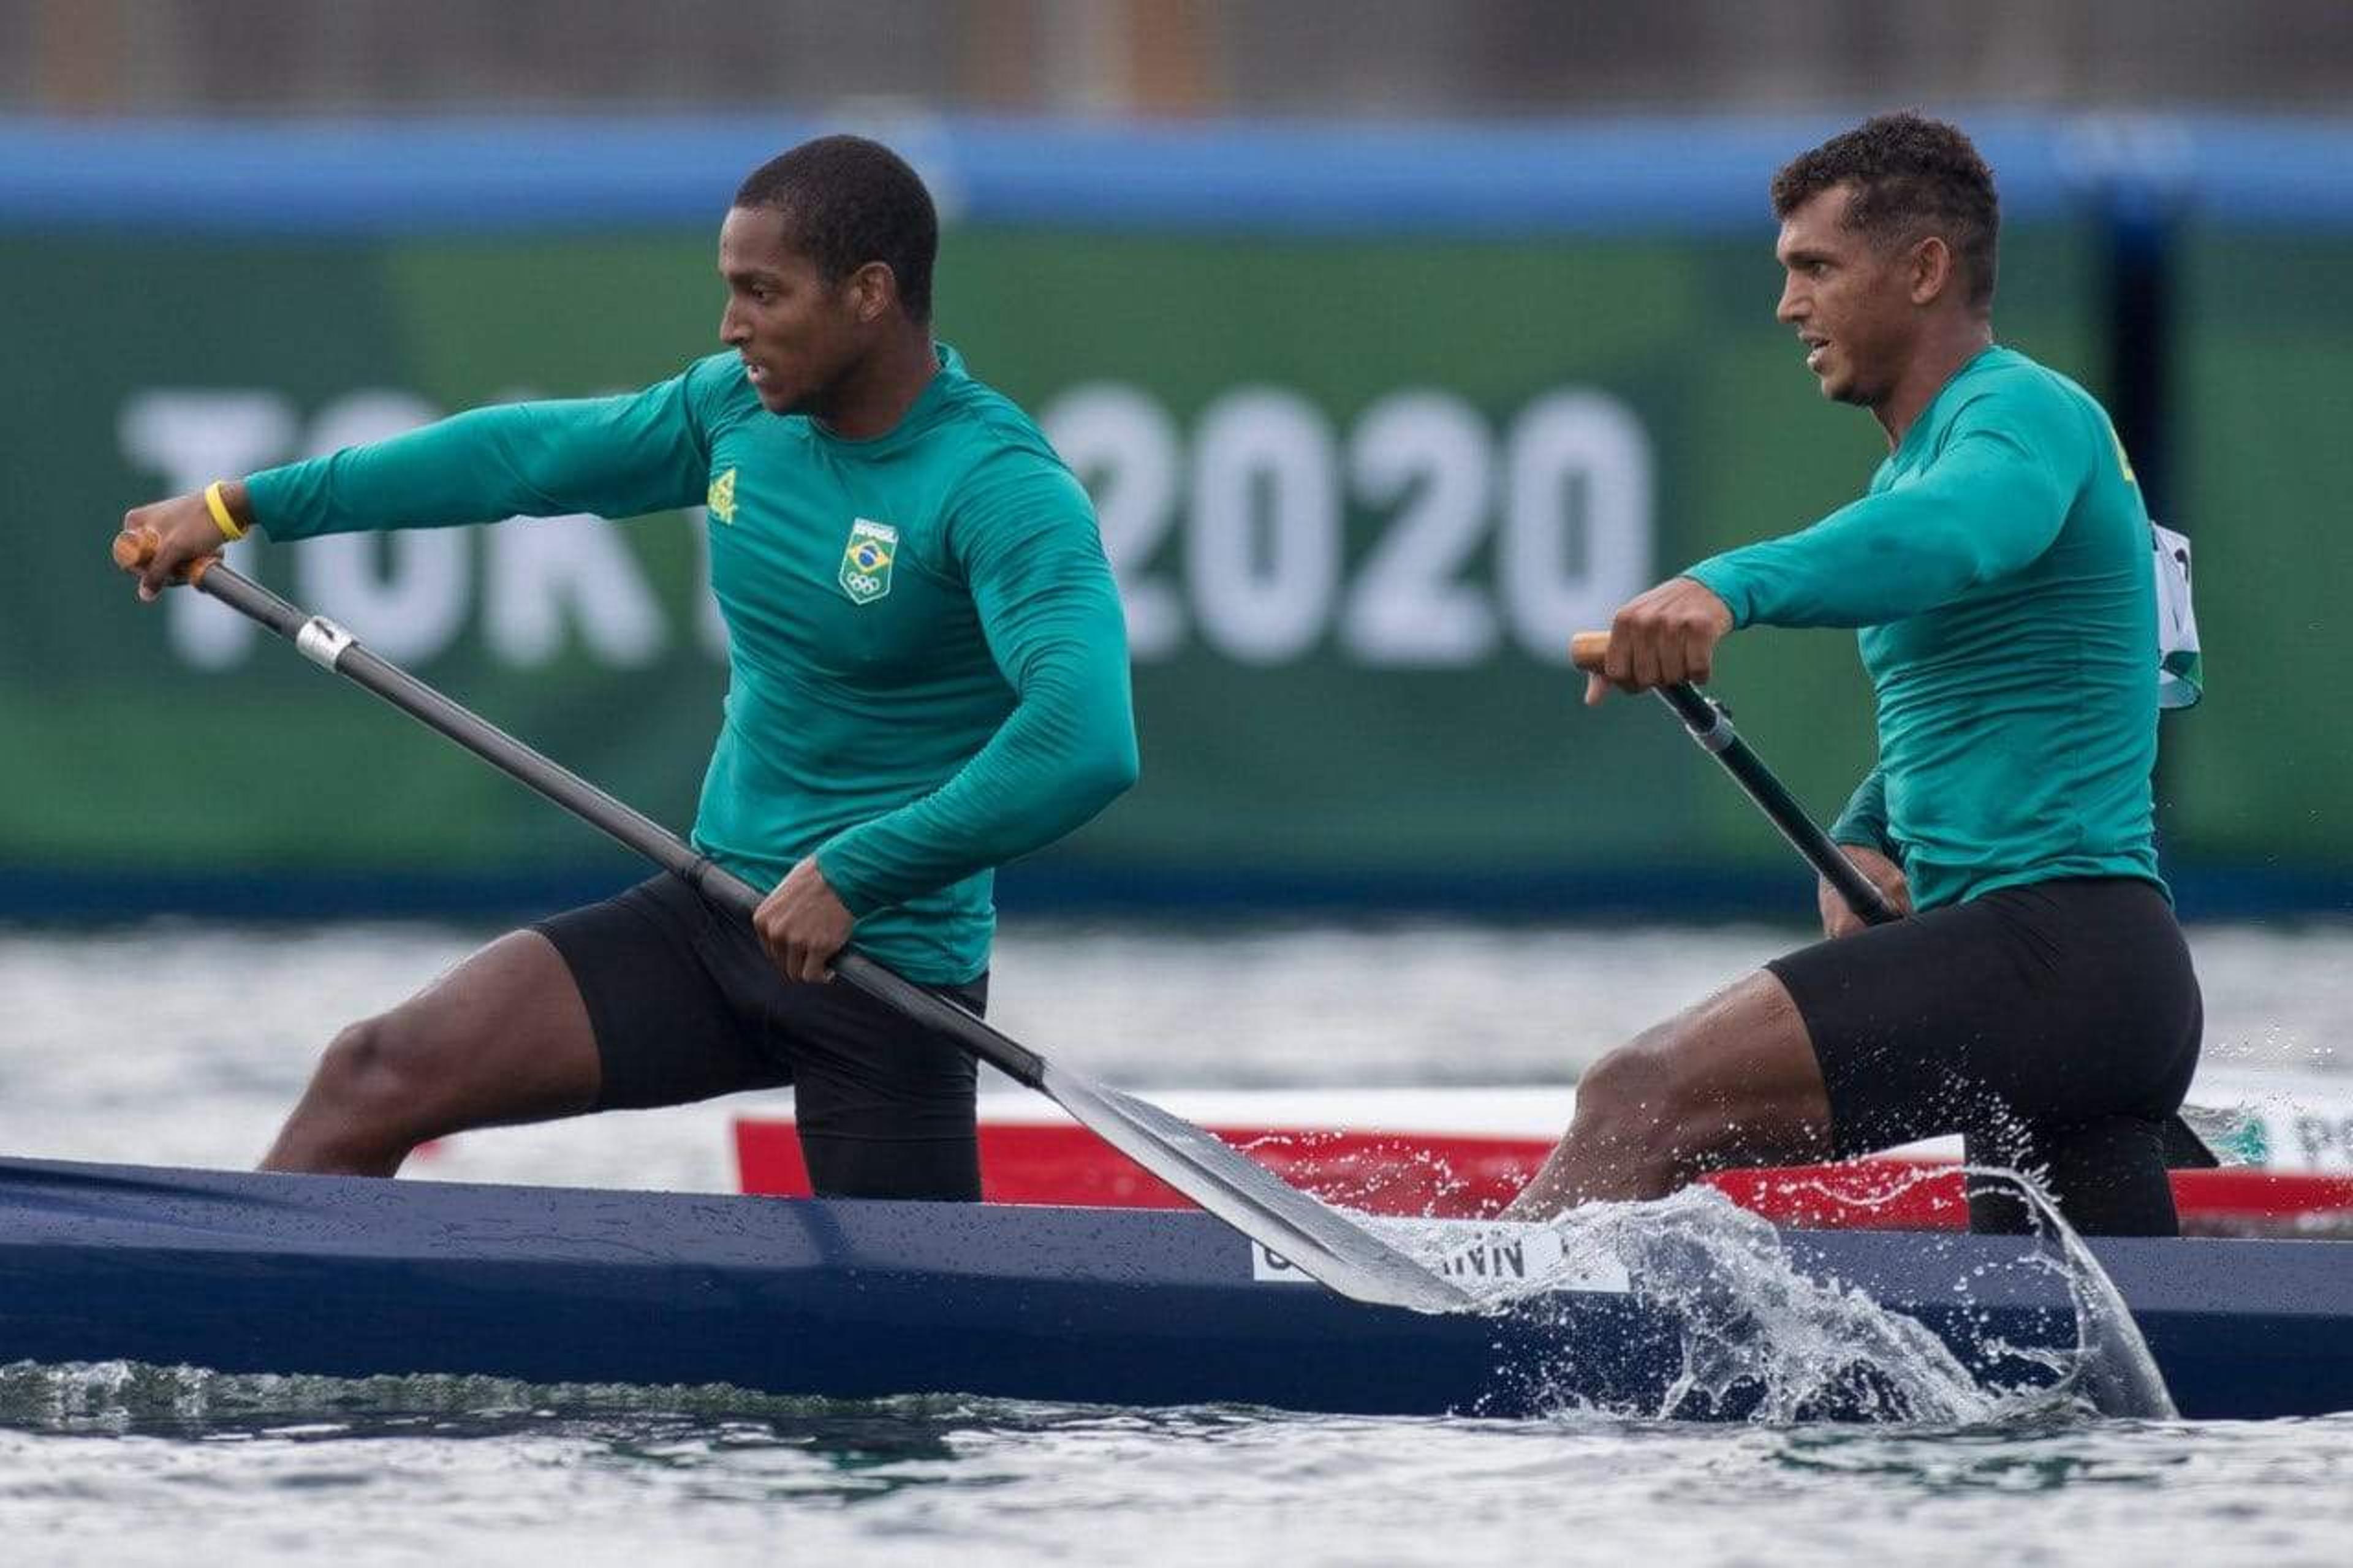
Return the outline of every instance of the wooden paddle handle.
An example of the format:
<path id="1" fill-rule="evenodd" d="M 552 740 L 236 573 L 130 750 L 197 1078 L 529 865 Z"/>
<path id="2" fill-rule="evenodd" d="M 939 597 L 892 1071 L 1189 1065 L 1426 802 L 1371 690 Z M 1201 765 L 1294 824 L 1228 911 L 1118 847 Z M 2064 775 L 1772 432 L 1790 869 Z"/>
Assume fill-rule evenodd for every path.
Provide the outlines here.
<path id="1" fill-rule="evenodd" d="M 1589 672 L 1599 672 L 1606 660 L 1610 642 L 1610 634 L 1606 631 L 1588 631 L 1575 634 L 1571 639 L 1570 654 L 1573 664 L 1578 668 Z"/>
<path id="2" fill-rule="evenodd" d="M 160 538 L 153 529 L 142 528 L 120 531 L 111 545 L 112 557 L 117 565 L 126 571 L 139 571 L 152 562 L 160 545 Z M 185 574 L 185 581 L 193 586 L 199 584 L 204 574 L 220 559 L 217 555 L 205 555 L 191 563 Z"/>
<path id="3" fill-rule="evenodd" d="M 160 542 L 153 530 L 142 528 L 120 531 L 111 545 L 112 558 L 118 566 L 127 571 L 140 570 L 152 561 Z"/>

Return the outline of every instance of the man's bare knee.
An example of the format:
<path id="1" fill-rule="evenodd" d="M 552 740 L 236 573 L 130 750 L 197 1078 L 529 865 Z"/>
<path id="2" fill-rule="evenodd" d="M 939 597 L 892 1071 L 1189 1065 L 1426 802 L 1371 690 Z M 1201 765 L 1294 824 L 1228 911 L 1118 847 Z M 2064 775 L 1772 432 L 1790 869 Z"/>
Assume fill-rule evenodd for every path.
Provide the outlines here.
<path id="1" fill-rule="evenodd" d="M 1821 1092 L 1801 1027 L 1775 982 L 1770 987 L 1740 985 L 1643 1034 L 1601 1058 L 1579 1082 L 1575 1129 L 1626 1164 L 1646 1194 L 1662 1194 L 1718 1169 L 1826 1152 L 1826 1116 L 1815 1111 Z M 1770 1037 L 1785 1014 L 1800 1032 L 1793 1047 L 1779 1049 Z"/>
<path id="2" fill-rule="evenodd" d="M 1602 1057 L 1579 1079 L 1575 1114 L 1567 1134 L 1506 1213 L 1515 1218 L 1540 1218 L 1585 1201 L 1661 1197 L 1705 1173 L 1735 1164 L 1773 1163 L 1788 1156 L 1819 1157 L 1829 1150 L 1827 1101 L 1804 1026 L 1786 991 L 1769 973 L 1760 972 Z"/>
<path id="3" fill-rule="evenodd" d="M 313 1077 L 312 1094 L 353 1120 L 386 1124 L 417 1103 L 433 1077 L 424 1058 L 424 1043 L 413 1031 L 404 1028 L 396 1014 L 375 1016 L 347 1026 L 335 1036 L 322 1057 Z"/>
<path id="4" fill-rule="evenodd" d="M 263 1162 L 263 1169 L 377 1175 L 393 1175 L 417 1144 L 430 1135 L 417 1123 L 417 1090 L 426 1077 L 393 1014 L 364 1020 L 340 1031 L 322 1056 L 306 1089 Z"/>
<path id="5" fill-rule="evenodd" d="M 305 1094 L 290 1117 L 268 1163 L 272 1166 L 390 1174 L 396 1170 L 416 1145 L 443 1131 L 432 1102 L 437 1075 L 427 1058 L 430 1044 L 396 1011 L 351 1024 L 337 1034 L 321 1058 Z"/>
<path id="6" fill-rule="evenodd" d="M 1579 1078 L 1571 1133 L 1580 1145 L 1626 1172 L 1633 1185 L 1647 1196 L 1662 1195 L 1683 1181 L 1682 1150 L 1690 1112 L 1690 1090 L 1674 1069 L 1671 1025 L 1659 1026 L 1599 1058 Z"/>
<path id="7" fill-rule="evenodd" d="M 522 931 L 498 939 L 400 1006 L 342 1030 L 324 1052 L 309 1087 L 265 1161 L 265 1168 L 391 1174 L 418 1142 L 472 1128 L 535 1121 L 586 1110 L 596 1102 L 601 1066 L 586 1010 L 565 961 L 543 934 Z"/>

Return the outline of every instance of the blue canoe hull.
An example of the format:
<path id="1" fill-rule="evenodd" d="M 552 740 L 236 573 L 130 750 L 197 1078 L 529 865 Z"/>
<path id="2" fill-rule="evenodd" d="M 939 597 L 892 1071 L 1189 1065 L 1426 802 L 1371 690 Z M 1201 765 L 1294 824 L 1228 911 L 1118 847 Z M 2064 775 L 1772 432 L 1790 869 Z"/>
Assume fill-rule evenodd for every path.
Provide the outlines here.
<path id="1" fill-rule="evenodd" d="M 543 1383 L 725 1384 L 776 1393 L 854 1397 L 930 1392 L 1126 1405 L 1238 1403 L 1343 1413 L 1523 1415 L 1577 1400 L 1612 1408 L 1652 1410 L 1681 1363 L 1681 1322 L 1635 1294 L 1569 1292 L 1512 1317 L 1432 1317 L 1349 1302 L 1316 1286 L 1255 1279 L 1251 1245 L 1200 1213 L 828 1202 L 249 1174 L 47 1162 L 0 1161 L 0 1361 L 132 1360 L 238 1372 L 481 1373 Z M 2134 1312 L 2185 1416 L 2264 1417 L 2353 1410 L 2353 1245 L 2327 1242 L 2109 1239 L 2096 1249 Z M 1948 1235 L 1787 1233 L 1791 1258 L 1924 1321 L 1970 1359 L 1991 1333 L 2022 1343 L 2072 1344 L 2074 1318 L 2054 1279 L 2013 1267 L 2020 1242 Z M 1737 1400 L 1683 1414 L 1737 1415 Z"/>

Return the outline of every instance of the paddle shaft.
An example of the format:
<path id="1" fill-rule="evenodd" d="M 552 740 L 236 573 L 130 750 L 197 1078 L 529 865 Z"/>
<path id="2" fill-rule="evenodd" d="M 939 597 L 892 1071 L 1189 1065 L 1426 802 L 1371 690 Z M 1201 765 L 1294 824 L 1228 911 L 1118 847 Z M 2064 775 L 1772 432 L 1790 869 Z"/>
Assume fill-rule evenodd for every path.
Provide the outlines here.
<path id="1" fill-rule="evenodd" d="M 1885 924 L 1900 918 L 1899 912 L 1810 816 L 1735 730 L 1727 710 L 1687 682 L 1658 689 L 1657 696 L 1674 711 L 1695 743 L 1715 757 L 1803 858 L 1839 892 L 1852 910 L 1868 924 Z"/>
<path id="2" fill-rule="evenodd" d="M 686 880 L 727 910 L 750 921 L 765 895 L 655 822 L 357 643 L 347 631 L 322 616 L 311 616 L 211 557 L 191 568 L 189 584 L 292 642 L 306 658 L 372 692 L 645 858 Z M 965 1009 L 855 952 L 844 950 L 831 964 L 838 977 L 915 1020 L 950 1036 L 970 1052 L 1032 1089 L 1043 1087 L 1045 1060 Z M 118 543 L 118 560 L 136 559 L 137 541 Z"/>
<path id="3" fill-rule="evenodd" d="M 1871 925 L 1884 924 L 1900 918 L 1898 911 L 1824 832 L 1735 730 L 1727 710 L 1689 682 L 1656 689 L 1656 695 L 1676 714 L 1695 743 L 1718 762 L 1803 858 L 1837 889 L 1857 916 Z M 1579 668 L 1597 672 L 1608 651 L 1609 633 L 1578 633 L 1572 644 L 1572 658 Z"/>

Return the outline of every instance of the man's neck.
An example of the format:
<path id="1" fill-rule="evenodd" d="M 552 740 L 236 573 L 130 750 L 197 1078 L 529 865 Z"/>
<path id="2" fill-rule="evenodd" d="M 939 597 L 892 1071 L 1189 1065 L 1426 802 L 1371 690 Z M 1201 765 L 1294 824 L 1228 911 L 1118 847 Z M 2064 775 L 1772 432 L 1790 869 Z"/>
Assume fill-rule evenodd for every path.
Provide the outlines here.
<path id="1" fill-rule="evenodd" d="M 1989 319 L 1978 317 L 1956 318 L 1924 336 L 1889 395 L 1871 410 L 1886 433 L 1892 451 L 1900 446 L 1907 431 L 1958 371 L 1993 343 Z"/>
<path id="2" fill-rule="evenodd" d="M 887 434 L 899 424 L 939 370 L 939 359 L 926 326 L 892 334 L 837 384 L 816 414 L 817 420 L 831 434 L 846 440 L 869 440 Z"/>

